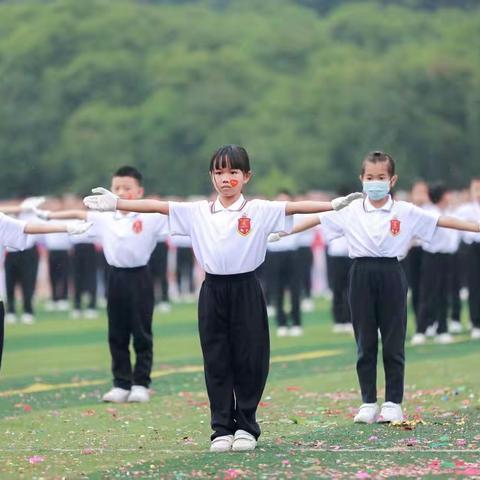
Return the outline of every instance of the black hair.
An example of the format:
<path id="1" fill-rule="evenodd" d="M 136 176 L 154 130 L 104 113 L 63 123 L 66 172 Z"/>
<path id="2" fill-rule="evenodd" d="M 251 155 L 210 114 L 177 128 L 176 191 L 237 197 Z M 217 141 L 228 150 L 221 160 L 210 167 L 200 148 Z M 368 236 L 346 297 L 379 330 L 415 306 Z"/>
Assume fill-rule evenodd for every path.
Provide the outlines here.
<path id="1" fill-rule="evenodd" d="M 244 147 L 236 145 L 224 145 L 215 151 L 210 160 L 209 172 L 212 172 L 217 169 L 227 168 L 240 170 L 245 173 L 250 172 L 250 163 L 248 154 Z"/>
<path id="2" fill-rule="evenodd" d="M 436 182 L 429 185 L 428 191 L 430 200 L 433 204 L 437 204 L 441 201 L 445 194 L 449 192 L 449 189 L 444 182 Z"/>
<path id="3" fill-rule="evenodd" d="M 361 175 L 363 175 L 365 171 L 365 166 L 366 162 L 373 163 L 387 162 L 388 173 L 392 178 L 395 174 L 395 162 L 393 158 L 388 154 L 382 151 L 373 151 L 366 155 L 362 163 Z"/>
<path id="4" fill-rule="evenodd" d="M 138 171 L 135 167 L 129 166 L 123 166 L 118 169 L 115 172 L 113 176 L 116 177 L 131 177 L 135 179 L 136 179 L 140 186 L 141 184 L 142 186 L 143 177 L 139 170 Z"/>

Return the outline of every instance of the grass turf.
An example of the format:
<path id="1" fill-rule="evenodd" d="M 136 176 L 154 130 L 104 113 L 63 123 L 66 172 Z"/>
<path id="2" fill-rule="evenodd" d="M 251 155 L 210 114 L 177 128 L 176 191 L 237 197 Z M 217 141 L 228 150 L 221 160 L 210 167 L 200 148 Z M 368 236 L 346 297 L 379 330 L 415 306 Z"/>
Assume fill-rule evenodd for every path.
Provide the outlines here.
<path id="1" fill-rule="evenodd" d="M 360 402 L 355 371 L 355 345 L 351 335 L 332 335 L 328 302 L 318 301 L 315 313 L 305 315 L 305 336 L 297 338 L 272 338 L 272 361 L 270 375 L 258 414 L 263 433 L 256 451 L 246 454 L 208 454 L 210 429 L 208 403 L 204 385 L 196 323 L 196 308 L 191 305 L 175 305 L 171 313 L 155 316 L 154 396 L 148 405 L 107 405 L 100 402 L 101 394 L 110 387 L 109 356 L 106 340 L 106 316 L 94 320 L 71 320 L 61 313 L 40 313 L 38 323 L 32 326 L 8 325 L 0 385 L 0 478 L 163 478 L 172 479 L 195 478 L 425 478 L 480 477 L 480 406 L 479 343 L 460 335 L 453 345 L 429 345 L 407 349 L 407 378 L 405 408 L 412 422 L 403 426 L 355 425 L 351 419 Z M 379 385 L 383 385 L 383 370 L 379 362 Z"/>

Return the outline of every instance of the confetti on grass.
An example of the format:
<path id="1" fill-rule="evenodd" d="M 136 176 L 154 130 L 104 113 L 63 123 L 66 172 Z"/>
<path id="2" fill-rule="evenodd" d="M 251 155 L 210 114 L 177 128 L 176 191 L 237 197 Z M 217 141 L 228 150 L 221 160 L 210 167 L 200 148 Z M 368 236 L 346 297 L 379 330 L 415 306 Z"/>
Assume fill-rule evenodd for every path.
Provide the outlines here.
<path id="1" fill-rule="evenodd" d="M 45 461 L 45 458 L 41 456 L 35 455 L 31 457 L 29 457 L 28 462 L 31 464 L 37 464 L 41 463 Z"/>

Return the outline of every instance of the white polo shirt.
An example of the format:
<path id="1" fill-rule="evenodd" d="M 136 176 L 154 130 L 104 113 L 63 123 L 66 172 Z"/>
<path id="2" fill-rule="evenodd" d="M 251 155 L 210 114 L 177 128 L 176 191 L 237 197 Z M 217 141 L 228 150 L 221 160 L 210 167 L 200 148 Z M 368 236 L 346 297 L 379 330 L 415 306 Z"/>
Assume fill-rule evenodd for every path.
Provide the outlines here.
<path id="1" fill-rule="evenodd" d="M 296 241 L 298 247 L 311 247 L 315 239 L 316 230 L 315 228 L 311 228 L 297 234 L 295 236 L 297 239 L 297 243 Z M 295 214 L 294 217 L 294 225 L 302 223 L 316 214 Z"/>
<path id="2" fill-rule="evenodd" d="M 214 202 L 201 201 L 195 202 L 169 202 L 169 215 L 170 231 L 172 235 L 187 235 L 191 237 L 193 250 L 198 261 L 203 269 L 208 273 L 222 275 L 245 273 L 253 271 L 261 265 L 265 258 L 268 235 L 273 232 L 290 231 L 293 224 L 292 217 L 285 214 L 286 202 L 259 200 L 246 201 L 242 195 L 235 203 L 228 208 L 224 208 L 218 199 Z"/>
<path id="3" fill-rule="evenodd" d="M 70 249 L 71 245 L 70 239 L 68 233 L 54 233 L 50 234 L 45 234 L 42 239 L 42 242 L 49 251 L 67 251 Z"/>
<path id="4" fill-rule="evenodd" d="M 471 202 L 460 206 L 456 212 L 456 216 L 462 219 L 467 221 L 478 222 L 480 221 L 480 204 L 476 202 Z M 480 233 L 470 232 L 462 232 L 462 238 L 465 243 L 469 244 L 476 243 L 480 243 Z"/>
<path id="5" fill-rule="evenodd" d="M 24 233 L 26 222 L 12 218 L 0 212 L 0 244 L 13 250 L 23 250 L 27 247 L 28 235 Z"/>
<path id="6" fill-rule="evenodd" d="M 295 235 L 290 235 L 283 237 L 277 242 L 271 242 L 267 243 L 267 250 L 270 252 L 289 252 L 287 251 L 293 252 L 299 249 L 299 242 L 301 233 Z M 298 215 L 293 215 L 293 226 L 298 223 L 299 223 L 298 219 Z M 310 232 L 310 229 L 306 231 Z"/>
<path id="7" fill-rule="evenodd" d="M 192 246 L 192 242 L 190 237 L 189 236 L 181 235 L 175 235 L 170 237 L 170 240 L 173 246 L 177 248 L 191 248 Z"/>
<path id="8" fill-rule="evenodd" d="M 403 258 L 406 254 L 412 240 L 415 237 L 427 242 L 431 240 L 437 227 L 439 214 L 425 211 L 408 202 L 394 201 L 390 197 L 387 203 L 382 208 L 375 208 L 370 202 L 368 198 L 355 200 L 347 207 L 339 211 L 319 215 L 322 224 L 326 227 L 324 231 L 328 242 L 337 237 L 345 236 L 348 244 L 348 250 L 350 258 L 369 257 L 392 257 Z"/>
<path id="9" fill-rule="evenodd" d="M 343 235 L 342 237 L 333 238 L 330 242 L 327 243 L 327 251 L 329 256 L 336 257 L 348 257 L 349 253 L 348 244 L 346 239 Z"/>
<path id="10" fill-rule="evenodd" d="M 422 242 L 422 249 L 429 253 L 437 253 L 452 254 L 456 253 L 459 247 L 461 236 L 459 231 L 453 229 L 443 228 L 440 227 L 436 229 L 432 239 L 428 242 Z M 434 205 L 430 204 L 422 208 L 426 211 L 432 212 L 438 215 L 452 215 L 452 212 L 448 211 L 443 212 L 441 209 Z"/>
<path id="11" fill-rule="evenodd" d="M 125 215 L 120 212 L 98 212 L 88 211 L 87 220 L 94 223 L 95 230 L 102 244 L 105 257 L 108 264 L 118 268 L 131 268 L 144 266 L 148 263 L 151 254 L 156 245 L 159 236 L 168 232 L 168 220 L 166 216 L 156 213 L 129 213 Z"/>

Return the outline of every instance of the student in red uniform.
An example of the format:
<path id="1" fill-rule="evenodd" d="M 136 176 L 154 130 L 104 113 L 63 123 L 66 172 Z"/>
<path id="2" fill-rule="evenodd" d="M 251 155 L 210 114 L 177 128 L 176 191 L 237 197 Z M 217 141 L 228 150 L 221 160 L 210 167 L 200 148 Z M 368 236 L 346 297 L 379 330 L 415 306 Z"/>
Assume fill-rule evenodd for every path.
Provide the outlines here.
<path id="1" fill-rule="evenodd" d="M 404 351 L 407 319 L 407 283 L 404 271 L 397 260 L 404 257 L 414 236 L 426 242 L 430 241 L 439 227 L 476 232 L 480 232 L 480 223 L 468 222 L 423 210 L 410 203 L 394 200 L 390 193 L 398 178 L 395 172 L 395 162 L 391 156 L 381 151 L 376 151 L 367 155 L 362 162 L 360 178 L 366 198 L 356 200 L 339 212 L 317 216 L 294 228 L 292 234 L 322 223 L 325 233 L 330 239 L 345 236 L 349 249 L 349 255 L 353 260 L 349 282 L 349 303 L 358 352 L 357 370 L 363 402 L 354 421 L 358 423 L 388 422 L 404 420 L 401 405 L 403 400 L 405 355 Z M 385 402 L 380 409 L 377 403 L 376 377 L 377 373 L 378 330 L 381 334 L 385 381 Z"/>
<path id="2" fill-rule="evenodd" d="M 268 234 L 272 232 L 287 231 L 291 228 L 291 215 L 295 213 L 311 213 L 341 208 L 348 204 L 352 197 L 337 199 L 332 202 L 273 202 L 262 200 L 246 200 L 241 192 L 252 176 L 248 154 L 244 148 L 232 144 L 218 149 L 211 158 L 209 171 L 212 184 L 217 193 L 216 201 L 182 202 L 170 202 L 151 200 L 125 200 L 102 188 L 92 190 L 96 195 L 85 198 L 84 202 L 90 208 L 109 211 L 120 209 L 125 211 L 158 212 L 168 215 L 171 235 L 186 235 L 190 237 L 196 258 L 206 273 L 199 300 L 199 329 L 205 369 L 205 376 L 211 411 L 212 438 L 210 450 L 216 452 L 253 450 L 260 433 L 256 412 L 266 381 L 269 367 L 269 341 L 268 320 L 263 293 L 254 272 L 265 259 Z"/>

